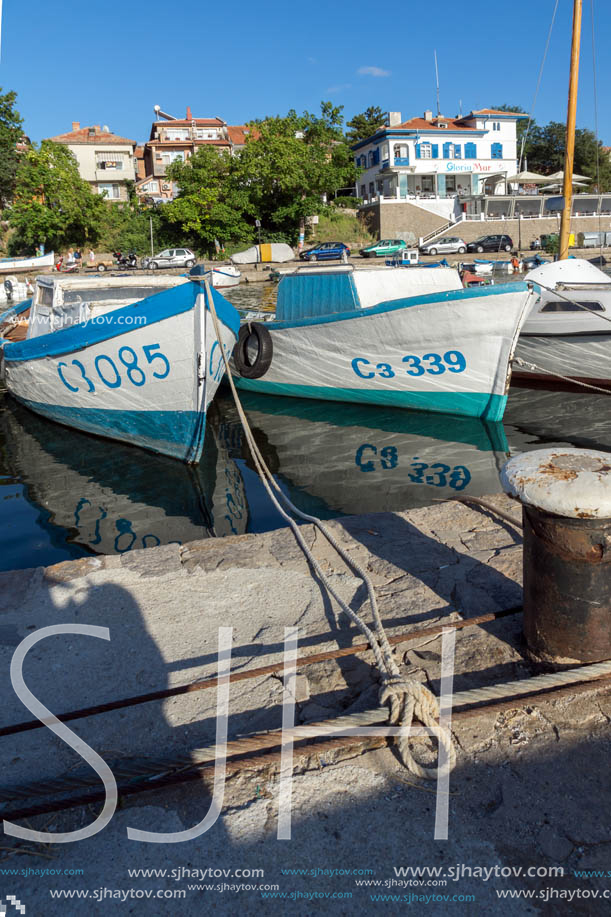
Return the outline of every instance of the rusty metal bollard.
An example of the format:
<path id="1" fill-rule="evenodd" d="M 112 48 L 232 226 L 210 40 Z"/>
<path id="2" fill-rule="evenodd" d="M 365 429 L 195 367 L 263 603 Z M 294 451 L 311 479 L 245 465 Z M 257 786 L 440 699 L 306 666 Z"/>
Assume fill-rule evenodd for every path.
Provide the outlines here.
<path id="1" fill-rule="evenodd" d="M 502 470 L 501 479 L 505 491 L 519 499 L 523 506 L 524 545 L 523 549 L 524 607 L 523 629 L 530 655 L 537 660 L 558 665 L 593 662 L 611 659 L 611 454 L 595 451 L 559 447 L 520 454 L 509 461 Z"/>

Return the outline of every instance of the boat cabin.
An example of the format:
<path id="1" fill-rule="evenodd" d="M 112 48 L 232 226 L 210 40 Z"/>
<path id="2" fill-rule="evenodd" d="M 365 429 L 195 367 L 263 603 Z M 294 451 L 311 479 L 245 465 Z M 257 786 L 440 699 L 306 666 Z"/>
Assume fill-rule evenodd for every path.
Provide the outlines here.
<path id="1" fill-rule="evenodd" d="M 525 279 L 537 285 L 540 295 L 533 305 L 522 330 L 522 334 L 559 335 L 608 334 L 611 317 L 611 277 L 584 259 L 570 258 L 537 267 L 526 274 Z"/>
<path id="2" fill-rule="evenodd" d="M 28 339 L 58 331 L 76 324 L 97 319 L 107 313 L 142 300 L 155 294 L 189 281 L 185 277 L 164 275 L 142 276 L 62 276 L 44 275 L 36 278 L 36 285 L 32 301 L 27 334 Z"/>
<path id="3" fill-rule="evenodd" d="M 448 267 L 411 267 L 409 271 L 388 267 L 355 270 L 351 264 L 331 267 L 301 267 L 282 276 L 279 283 L 276 313 L 276 321 L 292 321 L 369 308 L 385 302 L 428 294 L 438 293 L 462 289 L 462 284 L 458 271 Z"/>

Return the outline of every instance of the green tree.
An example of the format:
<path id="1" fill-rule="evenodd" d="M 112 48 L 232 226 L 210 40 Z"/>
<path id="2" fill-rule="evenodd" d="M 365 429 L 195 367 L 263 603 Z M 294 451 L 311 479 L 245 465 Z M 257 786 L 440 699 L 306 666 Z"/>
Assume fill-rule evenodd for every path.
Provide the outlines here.
<path id="1" fill-rule="evenodd" d="M 598 173 L 600 180 L 600 191 L 611 191 L 611 162 L 600 141 L 596 140 L 595 134 L 587 128 L 578 128 L 575 133 L 574 173 L 589 177 L 591 189 L 596 189 Z M 564 169 L 564 160 L 566 140 L 566 126 L 560 122 L 551 122 L 539 130 L 528 158 L 529 169 L 548 174 Z"/>
<path id="2" fill-rule="evenodd" d="M 345 126 L 349 129 L 346 134 L 346 138 L 351 144 L 366 139 L 374 134 L 377 130 L 383 126 L 385 122 L 386 114 L 377 106 L 370 106 L 363 112 L 354 116 Z"/>
<path id="3" fill-rule="evenodd" d="M 78 245 L 95 244 L 99 236 L 106 208 L 110 206 L 101 196 L 93 192 L 89 184 L 80 178 L 76 158 L 66 146 L 43 140 L 40 149 L 32 149 L 22 155 L 18 169 L 13 203 L 9 211 L 9 223 L 14 232 L 11 242 L 11 249 L 13 253 L 32 252 L 40 242 L 59 251 L 67 245 Z"/>
<path id="4" fill-rule="evenodd" d="M 178 184 L 180 191 L 176 199 L 162 208 L 162 223 L 169 224 L 189 243 L 196 248 L 210 249 L 215 241 L 251 241 L 254 219 L 247 219 L 254 212 L 248 183 L 242 180 L 237 159 L 222 151 L 207 146 L 201 148 L 186 162 L 177 161 L 167 169 L 167 178 Z"/>
<path id="5" fill-rule="evenodd" d="M 15 106 L 17 95 L 13 90 L 3 94 L 0 86 L 0 207 L 3 207 L 12 200 L 19 161 L 21 155 L 17 148 L 17 143 L 23 138 L 23 123 L 20 115 Z"/>
<path id="6" fill-rule="evenodd" d="M 133 251 L 140 255 L 151 255 L 150 238 L 152 226 L 155 251 L 180 241 L 178 228 L 168 224 L 163 220 L 162 205 L 147 207 L 135 200 L 131 203 L 107 203 L 100 224 L 98 247 L 101 251 Z"/>
<path id="7" fill-rule="evenodd" d="M 295 241 L 306 218 L 319 212 L 326 196 L 332 195 L 338 190 L 353 186 L 357 175 L 352 153 L 342 134 L 342 107 L 333 107 L 330 102 L 322 102 L 320 117 L 306 112 L 299 116 L 293 109 L 284 117 L 268 117 L 257 124 L 246 145 L 237 158 L 237 170 L 241 187 L 247 191 L 253 213 L 260 218 L 266 233 L 283 233 L 291 242 Z"/>

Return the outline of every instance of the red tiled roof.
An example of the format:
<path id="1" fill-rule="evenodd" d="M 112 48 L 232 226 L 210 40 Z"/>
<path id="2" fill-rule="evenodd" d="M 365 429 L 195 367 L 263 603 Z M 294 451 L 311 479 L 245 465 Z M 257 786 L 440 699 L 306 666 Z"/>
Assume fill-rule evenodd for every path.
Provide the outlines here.
<path id="1" fill-rule="evenodd" d="M 248 136 L 258 137 L 258 131 L 255 129 L 249 128 L 248 125 L 235 125 L 237 126 L 227 125 L 227 130 L 229 138 L 234 145 L 244 145 Z"/>
<path id="2" fill-rule="evenodd" d="M 80 129 L 55 136 L 47 139 L 57 143 L 76 144 L 85 143 L 102 144 L 116 144 L 136 146 L 136 142 L 130 139 L 124 138 L 109 132 L 98 130 L 94 133 L 90 133 L 90 128 L 85 127 Z"/>
<path id="3" fill-rule="evenodd" d="M 436 130 L 444 131 L 449 130 L 473 130 L 465 126 L 463 122 L 466 119 L 436 118 L 430 121 L 424 118 L 416 117 L 390 128 L 391 130 L 404 129 L 427 130 L 425 131 Z M 438 120 L 447 124 L 447 128 L 440 128 L 438 124 Z"/>

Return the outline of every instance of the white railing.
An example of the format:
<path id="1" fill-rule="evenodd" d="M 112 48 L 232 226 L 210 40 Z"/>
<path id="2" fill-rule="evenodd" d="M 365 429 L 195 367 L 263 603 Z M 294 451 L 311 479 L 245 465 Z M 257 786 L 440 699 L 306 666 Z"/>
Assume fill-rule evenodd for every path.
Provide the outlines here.
<path id="1" fill-rule="evenodd" d="M 456 221 L 450 221 L 426 235 L 419 238 L 419 245 L 421 246 L 426 243 L 426 242 L 435 238 L 438 236 L 442 235 L 446 232 L 458 222 L 461 220 Z"/>

